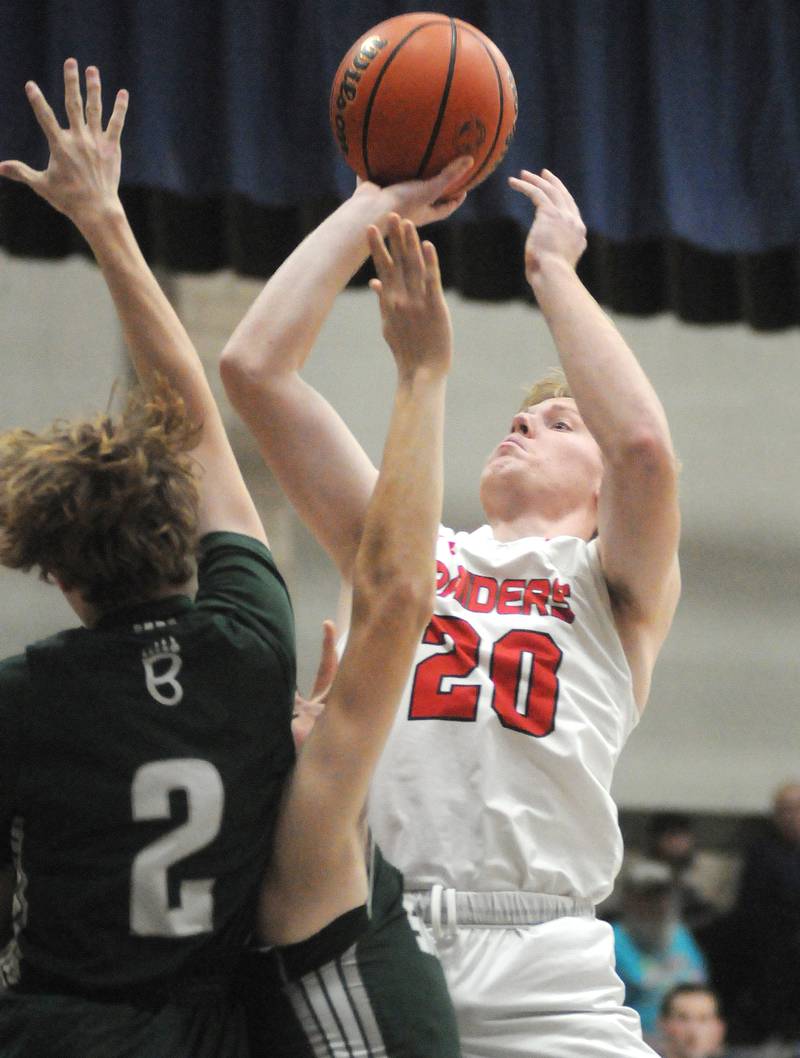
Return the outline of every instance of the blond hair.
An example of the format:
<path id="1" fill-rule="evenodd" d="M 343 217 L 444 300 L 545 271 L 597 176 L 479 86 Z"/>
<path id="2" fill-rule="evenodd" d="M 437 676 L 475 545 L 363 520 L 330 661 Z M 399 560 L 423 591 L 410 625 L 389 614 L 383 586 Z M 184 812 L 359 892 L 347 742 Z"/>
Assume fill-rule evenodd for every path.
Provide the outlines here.
<path id="1" fill-rule="evenodd" d="M 198 489 L 190 451 L 198 440 L 199 427 L 188 419 L 183 401 L 165 385 L 159 385 L 157 392 L 149 396 L 133 393 L 117 422 L 107 415 L 76 422 L 57 422 L 40 434 L 19 428 L 0 434 L 0 564 L 27 571 L 36 566 L 45 580 L 52 574 L 66 590 L 77 589 L 87 602 L 102 610 L 147 600 L 168 586 L 181 586 L 192 576 L 197 538 Z"/>
<path id="2" fill-rule="evenodd" d="M 547 374 L 531 385 L 527 391 L 518 411 L 525 411 L 530 407 L 549 399 L 560 397 L 573 397 L 572 393 L 563 371 L 559 368 L 550 368 Z"/>

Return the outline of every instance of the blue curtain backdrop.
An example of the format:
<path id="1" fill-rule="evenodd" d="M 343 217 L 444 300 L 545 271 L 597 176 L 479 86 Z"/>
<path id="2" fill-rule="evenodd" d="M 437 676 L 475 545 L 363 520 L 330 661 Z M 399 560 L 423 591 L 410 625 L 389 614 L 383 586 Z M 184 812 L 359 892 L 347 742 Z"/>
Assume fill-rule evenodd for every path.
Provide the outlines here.
<path id="1" fill-rule="evenodd" d="M 614 309 L 642 315 L 666 310 L 696 323 L 743 319 L 760 329 L 800 325 L 800 0 L 458 0 L 426 2 L 367 0 L 0 0 L 0 157 L 45 164 L 44 143 L 23 96 L 24 81 L 35 78 L 53 103 L 62 96 L 61 67 L 68 54 L 101 67 L 108 102 L 118 86 L 130 89 L 131 103 L 124 137 L 123 194 L 138 235 L 151 262 L 195 272 L 227 267 L 266 277 L 308 230 L 353 188 L 352 175 L 340 160 L 327 122 L 330 81 L 344 52 L 371 24 L 418 7 L 467 19 L 490 35 L 508 58 L 516 77 L 521 105 L 516 136 L 501 168 L 436 234 L 447 282 L 469 296 L 491 298 L 526 296 L 520 250 L 529 219 L 526 203 L 507 189 L 504 176 L 522 167 L 554 169 L 574 192 L 590 232 L 590 247 L 582 265 L 583 276 L 600 300 Z M 82 248 L 69 226 L 24 188 L 2 180 L 0 190 L 0 245 L 14 254 L 59 257 Z"/>

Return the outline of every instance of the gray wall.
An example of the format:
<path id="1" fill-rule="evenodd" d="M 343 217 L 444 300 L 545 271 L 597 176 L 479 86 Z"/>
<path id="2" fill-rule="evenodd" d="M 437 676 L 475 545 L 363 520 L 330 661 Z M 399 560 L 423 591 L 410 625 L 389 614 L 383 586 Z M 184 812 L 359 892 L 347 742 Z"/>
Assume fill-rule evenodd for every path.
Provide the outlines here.
<path id="1" fill-rule="evenodd" d="M 614 792 L 625 807 L 674 806 L 703 811 L 760 811 L 780 779 L 800 773 L 798 705 L 800 630 L 800 478 L 797 455 L 800 438 L 800 337 L 797 331 L 757 336 L 740 327 L 696 328 L 665 318 L 617 320 L 664 400 L 683 465 L 683 601 L 656 673 L 650 704 L 620 763 Z M 60 264 L 23 262 L 0 257 L 0 424 L 40 425 L 50 418 L 104 407 L 114 378 L 125 376 L 120 339 L 100 277 L 79 259 Z M 536 311 L 518 304 L 489 305 L 452 298 L 458 360 L 450 385 L 447 429 L 445 522 L 467 528 L 481 523 L 476 484 L 482 460 L 503 433 L 525 383 L 557 360 L 546 329 Z M 307 373 L 344 415 L 373 458 L 378 460 L 393 382 L 392 359 L 383 344 L 370 291 L 346 293 L 338 302 Z M 239 425 L 230 419 L 235 444 L 263 510 L 273 546 L 290 583 L 297 611 L 301 677 L 307 682 L 315 665 L 320 620 L 335 609 L 336 581 L 323 555 L 288 511 Z M 181 311 L 211 371 L 226 336 L 260 285 L 223 275 L 178 279 L 172 286 Z M 0 570 L 0 655 L 5 655 L 72 620 L 57 592 L 29 577 Z"/>

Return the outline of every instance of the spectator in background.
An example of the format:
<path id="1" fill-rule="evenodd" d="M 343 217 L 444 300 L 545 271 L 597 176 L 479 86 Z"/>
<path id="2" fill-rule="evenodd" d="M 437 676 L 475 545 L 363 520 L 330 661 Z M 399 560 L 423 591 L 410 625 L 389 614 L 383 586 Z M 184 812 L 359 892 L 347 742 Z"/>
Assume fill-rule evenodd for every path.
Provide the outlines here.
<path id="1" fill-rule="evenodd" d="M 735 858 L 716 852 L 698 849 L 692 820 L 688 814 L 667 811 L 655 813 L 650 819 L 647 829 L 647 857 L 669 866 L 680 905 L 681 918 L 690 929 L 695 930 L 704 926 L 732 907 L 735 898 L 738 870 Z"/>
<path id="2" fill-rule="evenodd" d="M 729 980 L 726 1006 L 735 1016 L 736 1038 L 743 1042 L 762 1043 L 773 1040 L 800 1044 L 800 780 L 782 784 L 774 793 L 772 817 L 767 831 L 752 844 L 746 856 L 736 906 L 728 926 L 734 966 Z"/>
<path id="3" fill-rule="evenodd" d="M 685 983 L 675 986 L 668 992 L 662 1001 L 658 1023 L 660 1035 L 657 1048 L 664 1058 L 722 1058 L 725 1033 L 725 1023 L 720 1016 L 718 996 L 712 988 L 702 984 Z"/>
<path id="4" fill-rule="evenodd" d="M 600 916 L 611 922 L 620 916 L 621 880 L 629 867 L 644 860 L 656 861 L 669 867 L 678 900 L 681 919 L 692 931 L 701 947 L 706 948 L 706 931 L 714 931 L 715 924 L 730 911 L 734 903 L 741 867 L 741 855 L 726 851 L 698 848 L 694 822 L 689 814 L 673 811 L 660 811 L 652 814 L 646 822 L 642 847 L 627 848 L 619 885 L 599 909 Z"/>
<path id="5" fill-rule="evenodd" d="M 661 1004 L 669 989 L 680 983 L 706 983 L 707 969 L 705 960 L 690 931 L 680 918 L 678 901 L 670 869 L 665 864 L 651 860 L 640 860 L 628 866 L 622 880 L 620 918 L 613 924 L 616 956 L 616 969 L 625 986 L 627 1004 L 639 1013 L 645 1038 L 651 1043 L 656 1033 Z"/>

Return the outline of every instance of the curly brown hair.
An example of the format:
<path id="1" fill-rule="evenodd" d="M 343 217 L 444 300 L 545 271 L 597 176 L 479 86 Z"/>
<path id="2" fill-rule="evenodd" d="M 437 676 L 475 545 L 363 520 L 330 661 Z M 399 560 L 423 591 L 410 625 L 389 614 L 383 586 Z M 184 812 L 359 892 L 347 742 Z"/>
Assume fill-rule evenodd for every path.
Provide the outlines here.
<path id="1" fill-rule="evenodd" d="M 163 383 L 150 395 L 134 392 L 117 421 L 106 415 L 79 422 L 57 422 L 40 434 L 19 428 L 0 434 L 0 564 L 27 571 L 37 566 L 44 580 L 53 575 L 66 590 L 77 589 L 87 602 L 101 611 L 150 599 L 168 587 L 183 585 L 192 576 L 197 539 L 198 493 L 194 462 L 189 453 L 199 438 L 200 427 L 189 420 L 182 400 Z"/>

